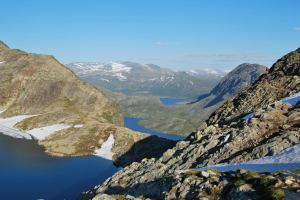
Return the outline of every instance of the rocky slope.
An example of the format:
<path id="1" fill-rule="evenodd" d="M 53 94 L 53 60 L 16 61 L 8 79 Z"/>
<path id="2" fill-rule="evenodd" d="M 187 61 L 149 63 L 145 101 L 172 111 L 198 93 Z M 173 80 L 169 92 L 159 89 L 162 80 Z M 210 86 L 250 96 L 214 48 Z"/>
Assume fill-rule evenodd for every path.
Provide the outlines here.
<path id="1" fill-rule="evenodd" d="M 172 188 L 164 194 L 166 199 L 201 199 L 205 200 L 216 199 L 234 199 L 238 200 L 245 199 L 274 199 L 278 200 L 283 199 L 296 200 L 299 198 L 300 186 L 300 180 L 296 178 L 300 175 L 300 171 L 290 172 L 282 171 L 271 173 L 259 173 L 252 171 L 242 170 L 227 172 L 221 172 L 209 169 L 205 171 L 191 170 L 187 170 L 177 171 L 174 177 Z M 135 195 L 135 196 L 124 194 L 100 194 L 93 198 L 93 200 L 144 200 L 143 193 L 141 193 L 141 196 Z M 165 182 L 170 181 L 166 177 Z M 92 198 L 94 195 L 90 194 Z"/>
<path id="2" fill-rule="evenodd" d="M 129 130 L 123 127 L 123 117 L 117 105 L 105 96 L 101 91 L 81 80 L 73 73 L 51 56 L 26 53 L 20 50 L 10 48 L 1 41 L 0 46 L 0 114 L 1 118 L 6 118 L 21 115 L 28 115 L 28 117 L 16 125 L 17 128 L 26 131 L 62 124 L 70 126 L 70 127 L 56 132 L 39 141 L 39 144 L 45 147 L 47 152 L 54 155 L 63 156 L 67 156 L 93 154 L 109 137 L 110 135 L 114 135 L 114 143 L 112 151 L 115 153 L 114 160 L 118 160 L 120 156 L 124 156 L 124 160 L 129 155 L 125 154 L 132 149 L 136 143 L 143 140 L 150 141 L 147 135 Z M 169 147 L 173 143 L 163 139 L 161 148 Z M 155 138 L 150 140 L 158 143 L 161 139 Z M 147 154 L 148 149 L 144 149 L 143 154 Z"/>
<path id="3" fill-rule="evenodd" d="M 225 74 L 221 72 L 212 71 L 195 71 L 189 72 L 179 71 L 177 72 L 151 64 L 142 64 L 130 62 L 114 62 L 106 64 L 98 63 L 77 62 L 65 65 L 72 70 L 81 78 L 98 87 L 105 88 L 114 92 L 119 92 L 131 96 L 137 95 L 163 96 L 182 98 L 194 98 L 200 94 L 208 92 L 211 88 L 215 86 L 218 82 Z"/>
<path id="4" fill-rule="evenodd" d="M 294 94 L 300 91 L 300 49 L 288 54 L 279 60 L 273 65 L 269 74 L 262 75 L 255 83 L 232 99 L 227 101 L 222 107 L 216 110 L 206 122 L 201 125 L 197 133 L 193 133 L 184 141 L 178 142 L 174 148 L 168 150 L 158 159 L 145 159 L 138 163 L 134 163 L 117 173 L 103 184 L 84 194 L 81 198 L 86 199 L 93 197 L 98 200 L 103 194 L 114 195 L 130 195 L 136 197 L 143 197 L 154 199 L 175 199 L 179 197 L 186 199 L 202 198 L 202 193 L 207 191 L 201 181 L 193 180 L 178 179 L 176 175 L 178 171 L 214 164 L 227 162 L 232 163 L 256 159 L 261 157 L 273 155 L 287 148 L 300 143 L 300 103 L 281 102 L 280 99 Z M 281 188 L 273 182 L 268 186 L 279 189 Z M 212 196 L 206 196 L 207 199 L 215 199 L 223 197 L 221 195 L 216 198 Z M 289 195 L 289 190 L 283 191 L 283 195 Z M 210 186 L 213 182 L 210 179 L 206 185 Z M 250 187 L 246 190 L 240 190 L 244 195 Z M 299 189 L 295 195 L 299 199 Z M 257 189 L 251 190 L 258 195 Z M 221 193 L 227 191 L 221 187 Z M 231 199 L 240 199 L 238 196 Z M 221 184 L 218 179 L 217 185 Z M 252 112 L 250 116 L 248 112 Z M 189 191 L 185 193 L 182 191 Z"/>

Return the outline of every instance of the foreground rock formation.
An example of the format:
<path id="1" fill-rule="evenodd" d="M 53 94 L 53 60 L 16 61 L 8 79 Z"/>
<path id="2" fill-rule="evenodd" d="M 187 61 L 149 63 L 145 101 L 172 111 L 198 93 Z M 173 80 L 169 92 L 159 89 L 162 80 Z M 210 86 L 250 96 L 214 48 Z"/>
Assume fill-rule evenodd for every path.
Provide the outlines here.
<path id="1" fill-rule="evenodd" d="M 138 151 L 134 151 L 132 156 L 125 154 L 134 148 L 137 148 L 135 144 L 139 141 L 144 141 L 148 146 L 150 142 L 160 142 L 163 144 L 157 148 L 154 146 L 154 151 L 139 148 L 143 156 L 149 157 L 161 149 L 165 149 L 171 147 L 174 143 L 167 140 L 161 140 L 156 137 L 149 139 L 148 135 L 132 131 L 123 127 L 123 117 L 119 110 L 118 106 L 105 96 L 101 91 L 81 80 L 73 73 L 51 56 L 26 53 L 20 50 L 10 48 L 2 42 L 0 42 L 0 114 L 1 118 L 6 118 L 21 115 L 27 115 L 31 116 L 16 124 L 16 127 L 24 131 L 56 125 L 67 125 L 71 127 L 56 132 L 39 141 L 39 144 L 45 147 L 47 152 L 53 155 L 62 156 L 72 156 L 92 154 L 113 134 L 114 140 L 112 150 L 114 154 L 113 159 L 119 162 L 123 161 L 127 163 L 134 161 L 130 158 L 136 158 L 141 159 Z"/>
<path id="2" fill-rule="evenodd" d="M 203 197 L 202 194 L 206 191 L 204 186 L 203 179 L 193 178 L 178 178 L 176 174 L 178 171 L 187 170 L 197 167 L 226 162 L 232 163 L 256 159 L 261 157 L 273 155 L 287 148 L 300 143 L 300 107 L 299 102 L 293 103 L 279 101 L 283 98 L 300 92 L 300 49 L 288 54 L 276 62 L 271 68 L 270 73 L 262 75 L 253 85 L 240 93 L 234 98 L 228 101 L 221 107 L 214 112 L 207 121 L 200 126 L 198 132 L 192 134 L 184 141 L 178 142 L 174 148 L 168 150 L 158 159 L 145 159 L 138 163 L 134 163 L 117 173 L 102 184 L 87 192 L 80 197 L 83 199 L 100 199 L 106 195 L 121 195 L 154 199 L 195 199 Z M 258 190 L 246 185 L 245 188 L 234 188 L 244 194 L 248 191 Z M 220 186 L 220 191 L 212 194 L 221 194 L 227 188 L 219 185 L 223 183 L 216 179 L 217 188 Z M 267 186 L 276 188 L 282 193 L 281 188 L 274 182 Z M 219 195 L 215 198 L 211 196 L 206 197 L 209 199 L 217 199 L 222 197 Z M 238 193 L 237 196 L 232 195 L 232 199 L 241 199 Z M 260 195 L 260 192 L 254 192 L 253 195 Z M 299 190 L 297 188 L 298 193 L 294 194 L 299 198 Z M 283 195 L 290 194 L 284 190 Z M 236 194 L 235 190 L 232 194 Z"/>
<path id="3" fill-rule="evenodd" d="M 164 194 L 164 199 L 201 199 L 205 200 L 216 199 L 238 199 L 236 200 L 246 199 L 297 199 L 300 191 L 300 180 L 294 177 L 299 175 L 299 171 L 291 172 L 281 171 L 274 173 L 259 173 L 252 171 L 242 170 L 227 172 L 221 172 L 213 170 L 200 171 L 193 170 L 178 171 L 172 180 L 172 188 Z M 135 196 L 123 194 L 100 194 L 93 198 L 93 200 L 141 200 L 145 199 L 142 192 L 141 196 L 135 195 Z M 170 181 L 170 179 L 164 179 L 165 182 Z"/>

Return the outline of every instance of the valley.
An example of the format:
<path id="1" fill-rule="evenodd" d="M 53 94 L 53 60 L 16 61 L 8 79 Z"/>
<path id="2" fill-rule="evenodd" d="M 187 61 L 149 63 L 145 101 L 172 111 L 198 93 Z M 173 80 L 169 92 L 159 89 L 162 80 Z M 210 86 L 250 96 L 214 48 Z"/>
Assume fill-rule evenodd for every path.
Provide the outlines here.
<path id="1" fill-rule="evenodd" d="M 72 1 L 62 0 L 40 1 L 33 0 L 19 1 L 1 1 L 0 25 L 0 200 L 300 200 L 300 11 L 300 1 L 262 1 L 258 0 L 244 1 L 155 0 L 147 1 L 134 0 L 124 1 Z"/>
<path id="2" fill-rule="evenodd" d="M 156 96 L 154 94 L 146 96 L 142 95 L 134 96 L 126 95 L 126 92 L 120 93 L 110 91 L 106 85 L 100 82 L 94 83 L 94 77 L 90 77 L 89 74 L 95 71 L 98 76 L 104 76 L 106 72 L 100 71 L 96 69 L 92 70 L 94 65 L 90 65 L 80 68 L 80 71 L 76 68 L 69 65 L 70 69 L 74 71 L 79 77 L 84 79 L 104 91 L 108 97 L 113 100 L 116 104 L 120 105 L 120 109 L 125 116 L 143 119 L 138 123 L 148 129 L 152 129 L 156 131 L 180 135 L 186 136 L 193 132 L 197 131 L 199 124 L 207 119 L 211 113 L 217 109 L 225 100 L 232 97 L 252 83 L 262 74 L 265 73 L 266 67 L 261 65 L 245 63 L 238 66 L 226 75 L 223 73 L 219 83 L 210 89 L 210 85 L 201 85 L 210 90 L 206 94 L 200 93 L 194 94 L 194 98 L 190 98 L 186 96 L 179 98 L 165 97 L 168 94 L 164 94 L 164 97 Z M 205 79 L 217 76 L 220 78 L 221 74 L 215 73 L 202 72 L 198 77 L 199 81 L 203 80 L 203 84 L 205 84 Z M 174 84 L 180 84 L 184 88 L 188 87 L 189 82 L 183 83 L 173 80 Z M 134 69 L 139 70 L 145 70 L 141 66 L 136 64 Z M 121 86 L 129 90 L 132 86 L 127 86 L 125 83 Z M 159 79 L 161 74 L 155 75 L 150 76 Z M 127 72 L 123 75 L 133 76 Z M 137 75 L 137 80 L 141 79 L 139 74 Z M 126 64 L 127 68 L 128 68 L 132 65 Z M 159 86 L 163 90 L 164 86 Z M 84 71 L 88 69 L 88 73 Z"/>
<path id="3" fill-rule="evenodd" d="M 256 179 L 268 171 L 275 173 L 279 170 L 287 170 L 294 171 L 299 169 L 298 153 L 299 134 L 298 117 L 299 113 L 298 64 L 298 50 L 287 55 L 280 60 L 266 73 L 266 67 L 255 64 L 241 64 L 226 75 L 208 93 L 200 94 L 194 98 L 171 97 L 150 95 L 132 96 L 111 91 L 98 85 L 93 86 L 81 80 L 52 57 L 43 55 L 31 54 L 10 48 L 2 42 L 0 48 L 1 72 L 0 126 L 1 162 L 6 164 L 0 166 L 2 181 L 0 185 L 6 191 L 13 191 L 16 177 L 23 177 L 16 187 L 22 187 L 22 194 L 2 193 L 4 197 L 18 199 L 23 195 L 31 199 L 76 199 L 104 198 L 115 199 L 111 194 L 122 195 L 129 194 L 139 198 L 163 199 L 172 197 L 174 187 L 178 190 L 183 190 L 179 195 L 185 195 L 188 190 L 195 190 L 187 186 L 181 187 L 181 180 L 177 180 L 174 174 L 178 174 L 194 181 L 201 187 L 203 179 L 184 174 L 215 174 L 202 176 L 214 176 L 219 173 L 224 177 L 231 177 L 230 170 L 236 170 L 237 176 L 245 176 L 236 169 L 254 170 L 263 174 L 256 174 Z M 198 195 L 203 196 L 207 195 L 200 191 L 187 198 L 192 199 Z M 113 70 L 124 70 L 124 65 L 112 66 Z M 123 190 L 116 190 L 110 185 L 119 185 Z M 54 184 L 57 177 L 64 179 L 58 184 Z M 219 191 L 223 189 L 224 185 L 218 184 Z M 49 186 L 57 185 L 59 189 L 49 188 Z M 166 181 L 166 185 L 161 186 L 160 181 Z M 34 193 L 29 189 L 33 187 L 37 188 Z M 80 171 L 88 171 L 83 177 Z M 221 172 L 211 172 L 212 168 Z M 30 185 L 22 186 L 30 180 Z M 284 185 L 291 191 L 290 186 Z M 274 159 L 267 156 L 274 155 Z M 296 179 L 294 185 L 298 187 Z"/>

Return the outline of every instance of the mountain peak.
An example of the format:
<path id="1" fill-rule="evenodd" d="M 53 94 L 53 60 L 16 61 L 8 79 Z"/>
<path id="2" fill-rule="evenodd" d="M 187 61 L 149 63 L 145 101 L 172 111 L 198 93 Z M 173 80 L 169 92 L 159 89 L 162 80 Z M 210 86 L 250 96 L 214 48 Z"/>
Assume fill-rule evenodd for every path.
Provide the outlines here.
<path id="1" fill-rule="evenodd" d="M 277 74 L 278 73 L 282 73 L 282 72 L 286 75 L 292 76 L 295 75 L 299 75 L 300 73 L 299 62 L 300 64 L 300 48 L 298 48 L 298 49 L 287 54 L 280 59 L 272 66 L 271 71 Z"/>
<path id="2" fill-rule="evenodd" d="M 214 87 L 210 94 L 215 96 L 215 98 L 209 102 L 206 106 L 207 107 L 214 105 L 226 99 L 225 96 L 234 96 L 244 88 L 246 87 L 257 80 L 259 76 L 260 76 L 266 72 L 266 67 L 258 64 L 254 64 L 244 63 L 239 65 L 225 76 L 220 82 L 217 86 Z"/>
<path id="3" fill-rule="evenodd" d="M 4 42 L 0 40 L 0 51 L 5 50 L 9 48 Z"/>

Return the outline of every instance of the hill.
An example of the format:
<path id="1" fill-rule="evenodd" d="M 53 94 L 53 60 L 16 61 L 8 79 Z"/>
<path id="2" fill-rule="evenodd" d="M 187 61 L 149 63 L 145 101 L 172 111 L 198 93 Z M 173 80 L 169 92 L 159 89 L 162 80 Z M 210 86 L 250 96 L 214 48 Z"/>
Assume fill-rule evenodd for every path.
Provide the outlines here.
<path id="1" fill-rule="evenodd" d="M 21 136 L 28 139 L 32 138 L 37 139 L 39 144 L 43 146 L 48 153 L 58 156 L 73 156 L 93 154 L 101 148 L 102 144 L 112 137 L 113 141 L 111 145 L 114 160 L 119 160 L 119 157 L 129 151 L 137 141 L 144 140 L 152 142 L 162 142 L 157 150 L 161 148 L 170 147 L 172 142 L 129 130 L 123 127 L 123 117 L 117 105 L 112 101 L 102 92 L 95 87 L 81 80 L 71 71 L 61 64 L 52 56 L 27 53 L 23 51 L 15 49 L 11 49 L 1 41 L 0 46 L 0 116 L 5 119 L 0 120 L 0 130 L 7 132 L 12 132 L 13 136 Z M 135 152 L 136 155 L 142 152 L 144 156 L 148 152 L 154 154 L 150 150 L 142 149 Z"/>

